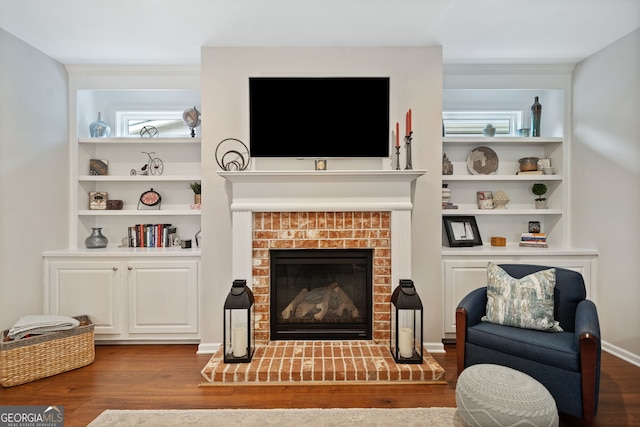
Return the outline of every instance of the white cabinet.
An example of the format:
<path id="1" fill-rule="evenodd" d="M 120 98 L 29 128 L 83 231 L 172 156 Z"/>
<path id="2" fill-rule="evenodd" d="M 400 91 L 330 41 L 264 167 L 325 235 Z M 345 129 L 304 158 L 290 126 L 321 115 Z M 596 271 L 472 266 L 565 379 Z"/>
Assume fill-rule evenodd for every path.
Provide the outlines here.
<path id="1" fill-rule="evenodd" d="M 507 252 L 490 254 L 485 252 L 470 253 L 463 257 L 448 253 L 443 256 L 444 332 L 444 338 L 455 338 L 455 311 L 460 301 L 470 292 L 475 289 L 486 286 L 487 275 L 486 268 L 489 261 L 498 264 L 505 264 L 510 263 L 543 265 L 570 269 L 582 273 L 587 291 L 587 298 L 592 298 L 596 279 L 596 255 L 594 251 L 585 250 L 581 251 L 577 250 L 562 252 L 543 252 L 530 250 L 530 251 Z"/>
<path id="2" fill-rule="evenodd" d="M 198 332 L 198 261 L 188 260 L 139 261 L 133 260 L 127 262 L 128 276 L 128 334 L 193 334 Z"/>
<path id="3" fill-rule="evenodd" d="M 199 342 L 199 257 L 187 251 L 183 253 L 148 256 L 130 253 L 125 256 L 107 256 L 80 250 L 63 253 L 59 251 L 45 254 L 45 313 L 73 316 L 87 314 L 95 324 L 96 340 L 114 342 Z"/>
<path id="4" fill-rule="evenodd" d="M 93 323 L 96 336 L 105 334 L 114 335 L 120 335 L 123 331 L 122 306 L 121 301 L 124 293 L 122 272 L 124 267 L 121 261 L 111 260 L 49 259 L 45 258 L 45 305 L 44 310 L 46 314 L 58 314 L 70 316 L 75 316 L 85 314 L 89 315 Z"/>

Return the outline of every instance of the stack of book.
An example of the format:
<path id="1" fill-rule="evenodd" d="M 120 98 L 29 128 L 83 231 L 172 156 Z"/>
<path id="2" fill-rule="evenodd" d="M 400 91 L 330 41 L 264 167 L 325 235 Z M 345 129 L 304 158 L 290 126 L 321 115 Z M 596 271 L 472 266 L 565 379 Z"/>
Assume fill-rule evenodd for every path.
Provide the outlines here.
<path id="1" fill-rule="evenodd" d="M 174 227 L 170 224 L 137 224 L 128 228 L 129 247 L 172 247 L 176 236 L 176 227 Z"/>
<path id="2" fill-rule="evenodd" d="M 520 242 L 519 246 L 524 247 L 539 247 L 544 248 L 548 247 L 545 233 L 522 233 Z"/>

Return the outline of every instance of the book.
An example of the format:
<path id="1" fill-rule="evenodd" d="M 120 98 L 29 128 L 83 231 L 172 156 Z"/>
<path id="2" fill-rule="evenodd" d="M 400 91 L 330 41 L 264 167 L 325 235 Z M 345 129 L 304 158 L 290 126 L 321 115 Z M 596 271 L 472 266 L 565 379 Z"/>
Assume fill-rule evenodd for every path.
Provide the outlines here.
<path id="1" fill-rule="evenodd" d="M 521 241 L 519 244 L 520 247 L 534 247 L 547 248 L 548 246 L 546 242 L 529 242 L 531 241 L 523 242 Z"/>
<path id="2" fill-rule="evenodd" d="M 541 170 L 537 170 L 535 171 L 519 171 L 515 174 L 518 175 L 543 175 L 545 171 Z"/>

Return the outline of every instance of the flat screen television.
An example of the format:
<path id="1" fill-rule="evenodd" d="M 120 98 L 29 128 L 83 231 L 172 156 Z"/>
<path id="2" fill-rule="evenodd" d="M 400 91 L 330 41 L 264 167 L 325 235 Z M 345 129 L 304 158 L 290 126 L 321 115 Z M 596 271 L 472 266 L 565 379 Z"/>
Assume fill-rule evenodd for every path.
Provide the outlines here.
<path id="1" fill-rule="evenodd" d="M 329 158 L 378 158 L 389 157 L 390 143 L 389 114 L 389 95 L 390 79 L 386 77 L 250 77 L 249 82 L 250 153 L 252 157 Z"/>

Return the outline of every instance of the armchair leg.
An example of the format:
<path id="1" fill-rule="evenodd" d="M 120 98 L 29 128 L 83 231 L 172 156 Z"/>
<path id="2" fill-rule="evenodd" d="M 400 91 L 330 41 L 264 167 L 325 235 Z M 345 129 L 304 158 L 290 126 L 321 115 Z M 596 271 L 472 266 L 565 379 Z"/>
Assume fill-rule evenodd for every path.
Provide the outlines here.
<path id="1" fill-rule="evenodd" d="M 463 308 L 457 308 L 456 313 L 456 342 L 457 364 L 457 375 L 459 376 L 464 369 L 466 341 L 467 319 L 467 311 Z"/>
<path id="2" fill-rule="evenodd" d="M 598 347 L 596 338 L 589 334 L 584 334 L 580 339 L 581 368 L 582 386 L 582 401 L 583 420 L 584 426 L 590 427 L 594 424 L 596 402 L 597 366 L 597 357 Z"/>

